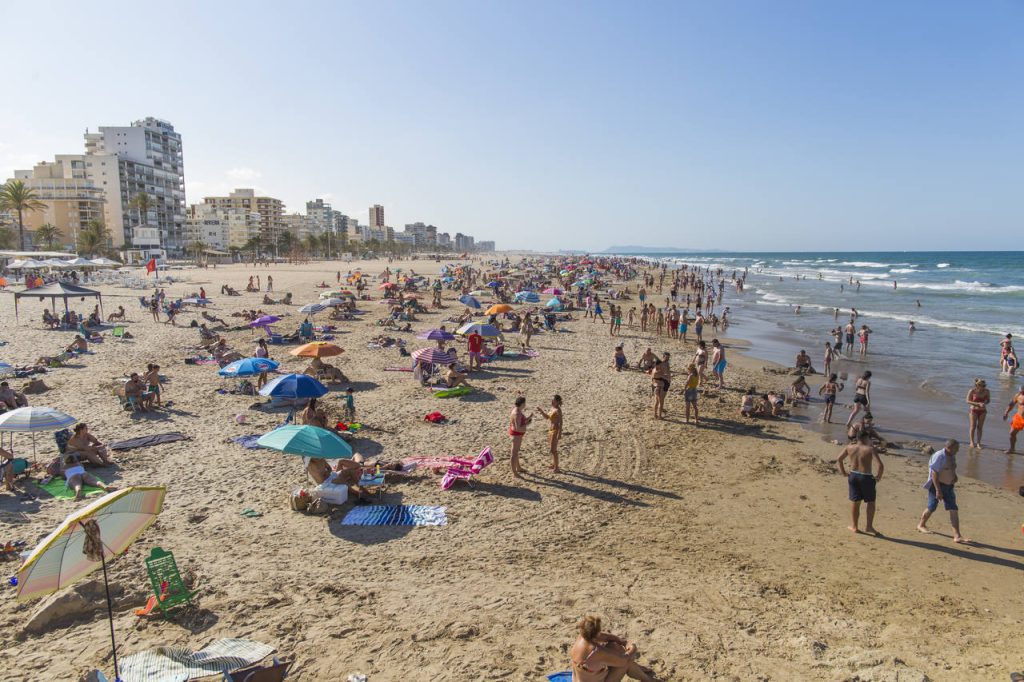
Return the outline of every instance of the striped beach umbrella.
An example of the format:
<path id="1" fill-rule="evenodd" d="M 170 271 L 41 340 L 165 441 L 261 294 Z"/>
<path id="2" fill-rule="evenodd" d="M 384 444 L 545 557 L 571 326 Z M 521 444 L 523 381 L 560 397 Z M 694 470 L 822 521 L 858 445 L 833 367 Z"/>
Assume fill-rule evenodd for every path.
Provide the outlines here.
<path id="1" fill-rule="evenodd" d="M 455 360 L 454 356 L 433 346 L 432 348 L 425 348 L 414 351 L 411 355 L 414 360 L 425 363 L 447 365 Z"/>
<path id="2" fill-rule="evenodd" d="M 324 303 L 312 303 L 304 305 L 299 308 L 299 312 L 306 314 L 315 314 L 324 311 L 330 304 L 325 301 Z M 337 300 L 335 299 L 327 299 L 330 300 Z"/>
<path id="3" fill-rule="evenodd" d="M 46 595 L 73 584 L 101 567 L 103 571 L 111 638 L 115 679 L 119 679 L 114 631 L 112 602 L 107 581 L 107 561 L 125 552 L 142 533 L 152 525 L 161 511 L 165 493 L 165 487 L 138 486 L 111 492 L 67 517 L 57 528 L 43 539 L 24 561 L 17 574 L 17 599 L 22 600 Z"/>
<path id="4" fill-rule="evenodd" d="M 53 408 L 38 406 L 28 406 L 15 409 L 0 415 L 0 431 L 15 432 L 31 432 L 56 431 L 76 423 L 78 419 Z"/>

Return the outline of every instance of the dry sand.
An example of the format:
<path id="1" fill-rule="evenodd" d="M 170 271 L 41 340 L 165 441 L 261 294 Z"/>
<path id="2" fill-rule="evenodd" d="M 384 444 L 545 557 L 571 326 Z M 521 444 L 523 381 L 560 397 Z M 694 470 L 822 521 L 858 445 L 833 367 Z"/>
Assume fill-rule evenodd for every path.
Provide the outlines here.
<path id="1" fill-rule="evenodd" d="M 251 410 L 252 397 L 216 394 L 216 367 L 182 364 L 198 335 L 182 314 L 177 328 L 153 323 L 131 290 L 103 287 L 105 311 L 126 305 L 135 341 L 99 343 L 77 366 L 45 375 L 52 390 L 31 402 L 60 408 L 86 421 L 104 442 L 176 429 L 193 440 L 129 452 L 115 470 L 96 470 L 115 485 L 166 484 L 165 512 L 132 549 L 112 563 L 111 579 L 123 593 L 116 601 L 115 624 L 121 656 L 160 645 L 199 647 L 220 637 L 245 637 L 272 644 L 282 656 L 295 656 L 297 680 L 338 680 L 359 671 L 373 680 L 537 680 L 565 668 L 577 617 L 590 612 L 603 616 L 607 628 L 638 643 L 643 661 L 666 680 L 940 680 L 1001 679 L 1024 665 L 1020 594 L 1024 552 L 1020 498 L 969 479 L 958 487 L 965 533 L 980 544 L 954 547 L 941 509 L 930 524 L 941 534 L 922 536 L 914 528 L 924 502 L 925 467 L 917 461 L 887 454 L 876 524 L 886 538 L 850 534 L 845 482 L 831 464 L 839 450 L 788 422 L 746 421 L 737 415 L 738 391 L 707 392 L 700 403 L 709 419 L 701 428 L 681 424 L 681 376 L 673 383 L 666 422 L 651 420 L 647 376 L 609 369 L 613 343 L 605 328 L 586 320 L 567 324 L 568 333 L 538 335 L 534 360 L 496 362 L 471 380 L 483 390 L 461 401 L 434 399 L 405 373 L 382 372 L 386 365 L 404 364 L 395 350 L 367 350 L 381 305 L 362 305 L 374 314 L 346 324 L 335 340 L 347 350 L 339 363 L 355 383 L 359 418 L 369 426 L 355 451 L 395 459 L 412 455 L 473 454 L 490 444 L 498 457 L 474 488 L 441 492 L 436 475 L 422 471 L 384 496 L 389 503 L 446 504 L 450 523 L 444 528 L 342 527 L 337 519 L 300 515 L 287 508 L 288 491 L 304 480 L 298 460 L 271 451 L 242 449 L 225 438 L 271 429 L 283 414 Z M 9 586 L 0 591 L 5 680 L 74 680 L 95 666 L 111 671 L 106 617 L 102 610 L 31 636 L 22 631 L 39 602 L 17 603 Z M 283 330 L 301 321 L 295 307 L 260 305 L 261 293 L 232 298 L 216 295 L 223 282 L 242 288 L 249 274 L 274 275 L 276 297 L 290 290 L 297 305 L 317 299 L 315 284 L 345 265 L 317 263 L 254 269 L 243 265 L 181 272 L 190 282 L 167 287 L 172 297 L 205 287 L 216 301 L 210 312 L 223 316 L 247 306 L 289 316 Z M 530 410 L 558 391 L 566 402 L 561 476 L 548 473 L 543 424 L 533 424 L 524 443 L 525 483 L 512 478 L 508 465 L 507 415 L 517 391 L 526 393 Z M 198 606 L 167 620 L 134 617 L 148 590 L 142 559 L 154 545 L 171 550 L 199 594 Z M 4 361 L 20 364 L 68 343 L 70 334 L 40 329 L 41 302 L 28 302 L 16 326 L 10 297 L 0 298 Z M 174 408 L 145 417 L 122 412 L 104 384 L 151 361 L 161 362 Z M 80 504 L 43 497 L 29 503 L 0 492 L 0 539 L 24 539 L 32 545 Z M 728 379 L 735 386 L 782 387 L 755 363 L 732 353 Z M 622 330 L 631 363 L 647 345 L 674 352 L 677 373 L 692 348 Z M 249 355 L 256 337 L 244 330 L 227 334 L 234 347 Z M 421 417 L 438 408 L 454 420 L 447 426 L 429 426 Z M 435 327 L 448 312 L 462 310 L 449 300 L 445 314 L 428 314 L 414 329 Z M 271 348 L 286 370 L 302 366 L 279 346 Z M 433 275 L 436 263 L 396 263 Z M 54 452 L 52 438 L 42 436 L 39 459 Z M 264 514 L 254 520 L 238 515 L 248 507 Z M 377 274 L 384 264 L 362 262 L 363 269 Z M 21 436 L 14 441 L 23 455 L 29 441 Z M 249 425 L 234 424 L 238 413 L 247 413 Z M 410 350 L 421 344 L 407 333 Z"/>

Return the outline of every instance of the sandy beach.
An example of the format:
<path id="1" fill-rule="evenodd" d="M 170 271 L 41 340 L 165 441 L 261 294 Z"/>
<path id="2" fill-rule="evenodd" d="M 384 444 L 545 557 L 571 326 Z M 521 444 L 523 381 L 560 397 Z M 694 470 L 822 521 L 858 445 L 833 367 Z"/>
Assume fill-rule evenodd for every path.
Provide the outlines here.
<path id="1" fill-rule="evenodd" d="M 682 371 L 695 346 L 624 328 L 616 340 L 601 323 L 579 319 L 533 339 L 538 357 L 495 361 L 469 378 L 477 391 L 461 399 L 437 399 L 404 372 L 384 372 L 384 367 L 410 364 L 393 349 L 368 349 L 384 311 L 375 280 L 366 316 L 340 324 L 334 340 L 346 352 L 335 360 L 352 381 L 359 420 L 366 426 L 352 446 L 367 458 L 474 454 L 492 445 L 496 460 L 473 485 L 442 491 L 436 474 L 421 470 L 389 487 L 382 499 L 389 504 L 445 505 L 449 523 L 443 527 L 352 527 L 339 524 L 351 503 L 325 517 L 290 511 L 288 493 L 305 480 L 299 459 L 268 450 L 245 450 L 228 438 L 272 430 L 287 411 L 249 408 L 260 399 L 215 392 L 233 382 L 217 377 L 217 366 L 184 364 L 198 340 L 192 307 L 172 325 L 155 323 L 137 301 L 146 292 L 100 285 L 106 314 L 124 304 L 134 339 L 93 344 L 91 353 L 42 377 L 51 390 L 28 399 L 79 417 L 104 442 L 179 430 L 191 439 L 120 453 L 118 466 L 92 470 L 109 484 L 167 486 L 165 509 L 154 526 L 111 565 L 119 656 L 167 644 L 199 648 L 213 640 L 238 636 L 272 645 L 279 656 L 294 657 L 296 680 L 339 680 L 361 672 L 372 681 L 537 680 L 566 669 L 578 618 L 598 614 L 609 630 L 638 643 L 642 662 L 664 680 L 999 680 L 1024 667 L 1020 582 L 1024 559 L 1020 496 L 964 477 L 957 486 L 964 531 L 976 544 L 955 546 L 941 508 L 924 536 L 914 528 L 925 502 L 926 464 L 895 452 L 884 453 L 885 477 L 879 484 L 878 538 L 848 532 L 847 484 L 833 464 L 839 449 L 790 421 L 744 419 L 738 415 L 740 387 L 785 388 L 789 380 L 730 347 L 727 389 L 701 394 L 702 426 L 682 424 Z M 0 592 L 0 624 L 5 642 L 5 680 L 76 680 L 95 667 L 112 670 L 104 605 L 30 633 L 24 628 L 41 602 L 17 602 L 7 582 Z M 171 271 L 188 280 L 165 287 L 170 299 L 205 288 L 214 301 L 207 311 L 222 318 L 248 307 L 281 316 L 280 330 L 293 330 L 303 319 L 297 307 L 317 299 L 317 283 L 356 266 L 374 277 L 388 265 L 382 261 L 261 266 L 237 265 Z M 74 334 L 43 329 L 41 301 L 23 301 L 17 322 L 11 295 L 0 294 L 1 359 L 17 366 L 66 346 Z M 543 423 L 536 419 L 523 442 L 524 481 L 513 478 L 509 466 L 508 412 L 521 391 L 530 413 L 557 393 L 564 398 L 563 474 L 550 473 Z M 143 559 L 156 546 L 172 551 L 197 595 L 196 604 L 168 619 L 135 617 L 149 592 Z M 31 547 L 82 503 L 41 494 L 33 501 L 0 491 L 0 540 L 24 540 Z M 633 365 L 646 347 L 672 352 L 675 376 L 663 422 L 651 418 L 649 378 L 637 371 L 615 372 L 610 359 L 618 341 Z M 171 407 L 148 414 L 124 412 L 109 389 L 118 377 L 160 363 Z M 241 290 L 255 274 L 274 277 L 274 299 L 292 292 L 294 305 L 262 305 L 263 293 L 219 296 L 223 283 Z M 421 316 L 413 331 L 427 330 L 463 308 L 446 289 L 445 308 Z M 230 345 L 249 357 L 258 333 L 246 330 L 225 333 Z M 272 345 L 283 371 L 300 371 L 307 363 Z M 390 264 L 436 277 L 438 262 L 406 261 Z M 54 439 L 43 433 L 36 440 L 40 462 L 55 455 Z M 340 414 L 342 384 L 323 399 L 329 413 Z M 393 333 L 413 350 L 431 344 L 410 333 Z M 17 455 L 31 457 L 31 438 L 16 435 Z M 432 426 L 422 416 L 439 409 L 451 423 Z M 6 577 L 16 573 L 17 561 L 0 563 Z"/>

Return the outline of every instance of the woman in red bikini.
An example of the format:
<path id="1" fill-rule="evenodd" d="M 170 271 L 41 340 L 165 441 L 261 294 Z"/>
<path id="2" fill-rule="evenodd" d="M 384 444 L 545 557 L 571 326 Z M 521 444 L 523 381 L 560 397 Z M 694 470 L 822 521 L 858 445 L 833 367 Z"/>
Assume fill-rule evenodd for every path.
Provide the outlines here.
<path id="1" fill-rule="evenodd" d="M 518 478 L 522 478 L 522 470 L 519 463 L 519 455 L 523 438 L 526 432 L 526 428 L 532 420 L 532 416 L 527 416 L 523 410 L 526 400 L 524 396 L 518 396 L 515 401 L 515 405 L 511 413 L 508 429 L 509 436 L 512 438 L 511 459 L 511 467 L 513 475 Z"/>
<path id="2" fill-rule="evenodd" d="M 627 676 L 642 682 L 655 682 L 655 678 L 645 669 L 635 662 L 639 655 L 635 646 L 612 634 L 601 632 L 601 620 L 594 616 L 586 616 L 578 624 L 579 637 L 571 649 L 572 677 L 573 682 L 618 682 Z"/>

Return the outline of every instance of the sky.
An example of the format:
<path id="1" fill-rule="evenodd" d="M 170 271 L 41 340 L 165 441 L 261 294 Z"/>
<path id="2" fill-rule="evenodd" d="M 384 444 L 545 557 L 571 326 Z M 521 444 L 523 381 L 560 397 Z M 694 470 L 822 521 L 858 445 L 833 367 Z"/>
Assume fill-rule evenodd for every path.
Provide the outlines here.
<path id="1" fill-rule="evenodd" d="M 5 3 L 0 56 L 9 66 L 0 103 L 0 181 L 58 153 L 81 153 L 83 131 L 153 116 L 169 120 L 183 136 L 187 202 L 249 186 L 283 200 L 292 212 L 318 196 L 366 224 L 370 204 L 381 203 L 391 226 L 420 221 L 497 242 L 498 248 L 599 250 L 621 244 L 728 250 L 914 250 L 1007 249 L 1024 226 L 1024 46 L 1020 36 L 1024 7 L 1022 0 L 859 2 L 788 1 L 642 2 L 309 2 L 55 2 Z"/>

